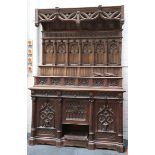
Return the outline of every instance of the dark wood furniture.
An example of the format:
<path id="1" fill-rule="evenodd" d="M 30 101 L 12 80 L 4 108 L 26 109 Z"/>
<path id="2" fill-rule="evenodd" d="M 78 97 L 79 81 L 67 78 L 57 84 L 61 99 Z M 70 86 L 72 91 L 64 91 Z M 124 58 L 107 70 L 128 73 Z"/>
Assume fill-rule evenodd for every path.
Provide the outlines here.
<path id="1" fill-rule="evenodd" d="M 122 35 L 122 27 L 124 19 L 123 6 L 104 7 L 100 6 L 99 7 L 79 8 L 66 8 L 44 9 L 36 9 L 35 25 L 37 26 L 42 25 L 42 64 L 38 68 L 38 75 L 34 77 L 34 85 L 31 89 L 32 103 L 32 121 L 31 136 L 29 140 L 30 144 L 49 144 L 59 146 L 72 146 L 85 147 L 89 149 L 101 148 L 105 148 L 117 150 L 123 152 L 123 100 L 122 75 L 121 57 Z"/>

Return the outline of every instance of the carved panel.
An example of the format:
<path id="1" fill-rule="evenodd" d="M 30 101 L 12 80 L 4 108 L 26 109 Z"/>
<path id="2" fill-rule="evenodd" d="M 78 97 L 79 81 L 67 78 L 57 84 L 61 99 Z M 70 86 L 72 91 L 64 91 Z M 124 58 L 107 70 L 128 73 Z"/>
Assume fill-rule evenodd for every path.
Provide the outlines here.
<path id="1" fill-rule="evenodd" d="M 109 40 L 108 43 L 108 64 L 111 65 L 118 65 L 122 62 L 120 62 L 120 58 L 121 54 L 120 50 L 119 46 L 120 47 L 119 45 L 120 41 L 115 39 L 116 40 Z"/>
<path id="2" fill-rule="evenodd" d="M 49 53 L 53 54 L 54 52 L 54 43 L 51 39 L 51 41 L 49 40 L 45 40 L 45 53 Z"/>
<path id="3" fill-rule="evenodd" d="M 90 40 L 82 40 L 82 53 L 81 58 L 82 56 L 81 60 L 82 58 L 82 64 L 85 65 L 83 64 L 87 65 L 90 65 L 91 62 L 93 49 L 92 48 L 92 44 Z"/>
<path id="4" fill-rule="evenodd" d="M 118 80 L 116 79 L 109 79 L 108 82 L 108 86 L 112 87 L 117 86 L 118 86 Z"/>
<path id="5" fill-rule="evenodd" d="M 69 64 L 71 65 L 72 64 L 73 65 L 78 64 L 79 60 L 78 62 L 79 58 L 79 43 L 75 40 L 73 41 L 72 39 L 69 44 Z"/>
<path id="6" fill-rule="evenodd" d="M 43 46 L 43 48 L 44 52 L 43 50 L 44 56 L 44 63 L 46 64 L 50 64 L 54 63 L 53 56 L 54 58 L 54 40 L 45 40 Z"/>
<path id="7" fill-rule="evenodd" d="M 51 78 L 51 85 L 59 85 L 61 80 L 60 78 Z"/>
<path id="8" fill-rule="evenodd" d="M 106 65 L 107 63 L 107 54 L 105 40 L 96 40 L 95 43 L 95 48 L 94 55 L 95 53 L 94 57 L 96 66 L 97 65 L 104 65 L 102 64 Z"/>
<path id="9" fill-rule="evenodd" d="M 65 85 L 74 85 L 75 83 L 75 79 L 71 78 L 66 78 L 65 81 Z"/>
<path id="10" fill-rule="evenodd" d="M 48 78 L 42 77 L 36 77 L 35 80 L 35 84 L 38 85 L 46 85 L 48 80 Z"/>
<path id="11" fill-rule="evenodd" d="M 101 106 L 101 103 L 99 107 L 96 116 L 97 114 L 96 118 L 97 116 L 97 131 L 110 131 L 112 130 L 113 132 L 114 128 L 114 113 L 112 107 L 106 103 L 103 103 Z"/>
<path id="12" fill-rule="evenodd" d="M 54 101 L 42 100 L 42 101 L 39 105 L 39 119 L 38 126 L 43 127 L 55 127 L 55 112 L 56 114 L 55 110 L 55 106 Z"/>
<path id="13" fill-rule="evenodd" d="M 65 60 L 66 50 L 66 42 L 61 40 L 62 41 L 58 41 L 57 44 L 57 48 L 56 61 L 57 59 L 56 64 L 65 64 Z"/>
<path id="14" fill-rule="evenodd" d="M 105 86 L 105 80 L 103 79 L 93 79 L 93 86 Z"/>
<path id="15" fill-rule="evenodd" d="M 83 78 L 79 79 L 78 85 L 81 86 L 88 86 L 89 82 L 89 79 L 81 79 Z"/>
<path id="16" fill-rule="evenodd" d="M 85 123 L 87 122 L 88 124 L 88 115 L 89 117 L 88 110 L 88 102 L 85 100 L 86 101 L 82 100 L 77 100 L 79 101 L 72 99 L 68 100 L 67 98 L 65 101 L 64 99 L 63 106 L 63 121 L 64 123 L 68 123 L 68 122 L 72 123 L 75 122 L 73 123 L 80 122 L 78 123 L 82 122 Z"/>
<path id="17" fill-rule="evenodd" d="M 37 131 L 37 135 L 41 136 L 45 136 L 56 137 L 56 129 L 40 128 L 38 128 Z"/>
<path id="18" fill-rule="evenodd" d="M 116 136 L 116 133 L 112 132 L 97 132 L 96 131 L 95 136 L 96 139 L 109 140 L 115 140 Z"/>
<path id="19" fill-rule="evenodd" d="M 80 120 L 85 121 L 86 119 L 86 104 L 84 103 L 80 103 L 73 101 L 75 102 L 71 102 L 66 105 L 66 120 L 79 120 L 82 121 Z"/>

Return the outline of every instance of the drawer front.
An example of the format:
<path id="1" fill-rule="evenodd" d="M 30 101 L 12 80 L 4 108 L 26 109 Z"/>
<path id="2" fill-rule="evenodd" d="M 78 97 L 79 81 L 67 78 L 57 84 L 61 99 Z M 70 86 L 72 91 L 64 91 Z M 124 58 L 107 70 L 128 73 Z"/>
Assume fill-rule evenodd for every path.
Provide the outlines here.
<path id="1" fill-rule="evenodd" d="M 89 113 L 88 112 L 89 107 L 88 100 L 81 99 L 75 98 L 77 99 L 64 99 L 63 104 L 63 123 L 80 124 L 88 124 Z"/>

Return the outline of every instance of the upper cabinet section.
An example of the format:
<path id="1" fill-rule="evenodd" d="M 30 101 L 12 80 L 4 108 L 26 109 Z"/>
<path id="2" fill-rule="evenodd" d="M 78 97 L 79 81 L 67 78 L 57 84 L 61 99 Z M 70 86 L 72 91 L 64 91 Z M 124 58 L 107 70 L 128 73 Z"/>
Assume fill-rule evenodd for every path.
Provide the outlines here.
<path id="1" fill-rule="evenodd" d="M 124 7 L 122 6 L 105 7 L 99 6 L 100 7 L 78 8 L 66 8 L 44 9 L 36 9 L 36 16 L 35 23 L 37 27 L 40 23 L 43 29 L 42 32 L 42 65 L 63 66 L 121 66 L 121 53 L 122 31 L 122 25 L 124 21 Z"/>
<path id="2" fill-rule="evenodd" d="M 79 8 L 65 8 L 45 9 L 36 9 L 35 25 L 38 26 L 40 22 L 41 23 L 43 27 L 43 31 L 50 32 L 50 31 L 54 31 L 83 30 L 120 30 L 124 21 L 124 8 L 123 6 L 105 7 L 99 6 L 99 7 Z"/>

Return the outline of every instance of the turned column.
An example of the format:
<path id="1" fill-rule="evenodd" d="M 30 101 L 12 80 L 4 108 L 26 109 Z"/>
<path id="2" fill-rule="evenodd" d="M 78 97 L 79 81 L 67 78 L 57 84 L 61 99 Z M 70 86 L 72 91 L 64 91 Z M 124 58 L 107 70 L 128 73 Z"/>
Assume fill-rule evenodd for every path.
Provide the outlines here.
<path id="1" fill-rule="evenodd" d="M 32 115 L 31 128 L 31 136 L 29 140 L 29 143 L 32 145 L 36 144 L 35 143 L 35 139 L 34 136 L 35 138 L 36 126 L 36 118 L 35 120 L 36 114 L 35 116 L 36 112 L 36 97 L 32 97 Z"/>
<path id="2" fill-rule="evenodd" d="M 61 143 L 62 131 L 62 99 L 61 96 L 58 100 L 57 105 L 57 128 L 56 126 L 57 130 L 57 133 L 56 146 L 59 147 L 63 144 Z"/>
<path id="3" fill-rule="evenodd" d="M 91 98 L 89 100 L 89 138 L 88 145 L 88 149 L 95 149 L 94 138 L 94 125 L 93 120 L 94 114 L 93 114 L 94 100 L 95 99 Z"/>

